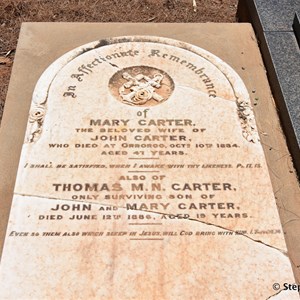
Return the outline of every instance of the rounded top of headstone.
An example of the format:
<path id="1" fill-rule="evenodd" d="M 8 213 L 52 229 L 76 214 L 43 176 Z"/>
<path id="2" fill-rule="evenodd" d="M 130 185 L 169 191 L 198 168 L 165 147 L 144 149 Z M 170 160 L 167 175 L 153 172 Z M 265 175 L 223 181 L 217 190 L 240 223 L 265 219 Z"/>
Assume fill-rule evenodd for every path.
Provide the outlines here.
<path id="1" fill-rule="evenodd" d="M 32 112 L 39 108 L 40 113 L 37 119 L 31 118 L 33 123 L 42 124 L 41 118 L 45 113 L 41 108 L 46 108 L 46 104 L 50 101 L 52 94 L 60 93 L 62 98 L 75 98 L 79 96 L 99 103 L 99 109 L 103 106 L 116 107 L 118 104 L 124 106 L 121 110 L 125 107 L 157 107 L 170 105 L 179 109 L 183 106 L 193 106 L 192 100 L 196 97 L 201 101 L 211 101 L 213 106 L 222 101 L 236 102 L 237 114 L 241 124 L 243 136 L 250 142 L 254 142 L 258 140 L 253 114 L 250 104 L 250 98 L 244 83 L 236 72 L 222 60 L 204 49 L 176 40 L 152 36 L 126 36 L 109 38 L 83 45 L 65 54 L 48 67 L 39 80 L 34 91 Z M 30 132 L 28 141 L 33 141 L 41 133 L 38 129 L 37 134 Z"/>

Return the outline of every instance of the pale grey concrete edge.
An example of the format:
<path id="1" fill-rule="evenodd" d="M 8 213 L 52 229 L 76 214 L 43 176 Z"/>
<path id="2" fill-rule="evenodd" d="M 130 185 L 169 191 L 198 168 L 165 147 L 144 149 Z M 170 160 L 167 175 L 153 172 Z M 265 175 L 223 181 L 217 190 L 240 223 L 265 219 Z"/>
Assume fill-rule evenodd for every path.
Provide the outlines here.
<path id="1" fill-rule="evenodd" d="M 26 78 L 20 76 L 22 61 L 21 55 L 19 50 L 17 50 L 15 56 L 9 85 L 0 129 L 0 171 L 1 169 L 0 178 L 0 257 L 1 257 L 3 242 L 5 236 L 6 228 L 10 211 L 12 198 L 21 150 L 27 122 L 27 117 L 30 105 L 30 101 L 27 101 L 27 96 L 28 92 L 24 92 L 24 98 L 26 101 L 22 101 L 22 97 L 18 97 L 17 87 L 24 85 L 26 88 Z M 17 49 L 21 49 L 23 40 L 19 38 L 18 42 Z M 20 37 L 24 29 L 22 25 L 20 32 Z"/>

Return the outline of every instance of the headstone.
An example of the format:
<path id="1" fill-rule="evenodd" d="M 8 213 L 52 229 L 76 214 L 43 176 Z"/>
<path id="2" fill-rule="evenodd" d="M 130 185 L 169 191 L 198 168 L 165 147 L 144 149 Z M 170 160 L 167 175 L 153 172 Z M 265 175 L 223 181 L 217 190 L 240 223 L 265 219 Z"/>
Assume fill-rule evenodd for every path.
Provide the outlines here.
<path id="1" fill-rule="evenodd" d="M 79 46 L 57 58 L 40 76 L 33 91 L 26 132 L 19 165 L 1 264 L 0 292 L 2 299 L 51 299 L 55 298 L 118 299 L 232 299 L 239 295 L 242 299 L 267 298 L 279 293 L 290 299 L 298 299 L 297 291 L 285 289 L 284 283 L 293 284 L 294 280 L 264 154 L 255 120 L 249 93 L 239 74 L 221 59 L 210 52 L 192 44 L 164 37 L 131 34 L 125 36 L 104 38 Z M 37 25 L 27 25 L 26 40 L 38 29 Z M 76 27 L 53 28 L 66 36 Z M 248 26 L 237 27 L 241 37 L 250 32 Z M 90 25 L 86 30 L 98 28 Z"/>

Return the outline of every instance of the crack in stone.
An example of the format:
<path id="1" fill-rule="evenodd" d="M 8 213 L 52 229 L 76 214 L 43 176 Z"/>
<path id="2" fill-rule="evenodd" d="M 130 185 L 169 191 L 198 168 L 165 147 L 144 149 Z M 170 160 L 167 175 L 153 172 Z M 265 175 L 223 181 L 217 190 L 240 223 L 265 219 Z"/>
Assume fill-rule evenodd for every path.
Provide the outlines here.
<path id="1" fill-rule="evenodd" d="M 198 93 L 202 93 L 209 97 L 209 94 L 199 89 L 197 89 L 190 87 L 182 85 L 175 85 L 179 88 L 188 89 Z M 235 102 L 235 100 L 233 99 L 225 99 L 221 97 L 218 97 L 218 99 L 221 99 L 225 101 Z"/>
<path id="2" fill-rule="evenodd" d="M 240 124 L 242 131 L 242 136 L 249 142 L 255 143 L 259 141 L 258 131 L 257 130 L 256 125 L 254 121 L 254 116 L 252 108 L 250 103 L 249 103 L 245 100 L 239 100 L 232 84 L 227 77 L 226 78 L 229 82 L 233 92 L 236 99 L 234 100 L 230 99 L 226 99 L 219 97 L 218 98 L 223 100 L 226 101 L 234 102 L 236 106 L 236 110 L 240 123 Z M 185 89 L 189 89 L 193 91 L 201 92 L 206 95 L 208 94 L 204 92 L 193 88 L 180 85 L 178 86 Z M 226 73 L 222 75 L 226 76 Z"/>
<path id="3" fill-rule="evenodd" d="M 270 299 L 278 295 L 283 291 L 285 290 L 282 289 L 280 290 L 276 293 L 268 297 L 266 300 Z"/>
<path id="4" fill-rule="evenodd" d="M 300 216 L 294 212 L 287 209 L 284 204 L 281 198 L 279 199 L 280 201 L 282 206 L 276 205 L 280 207 L 278 208 L 282 210 L 285 212 L 287 212 L 295 216 L 297 219 L 290 220 L 286 222 L 283 225 L 282 223 L 282 227 L 283 227 L 288 223 L 292 221 L 296 221 L 298 218 L 300 221 Z M 285 187 L 283 186 L 273 194 L 275 194 L 275 198 L 276 200 L 279 198 L 276 198 L 276 194 L 283 188 Z"/>
<path id="5" fill-rule="evenodd" d="M 26 194 L 16 193 L 13 194 L 26 197 L 32 197 L 46 199 L 50 199 L 60 201 L 74 202 L 78 202 L 96 205 L 100 205 L 104 206 L 113 207 L 113 206 L 121 209 L 126 209 L 126 207 L 116 205 L 108 204 L 102 204 L 98 202 L 89 201 L 83 200 L 75 200 L 58 198 L 52 197 L 38 196 Z M 286 257 L 289 258 L 286 251 L 283 250 L 265 243 L 263 241 L 257 240 L 256 240 L 245 234 L 239 233 L 238 234 L 238 236 L 242 236 L 256 243 L 258 243 L 275 250 L 278 251 Z M 215 227 L 224 230 L 234 233 L 238 232 L 234 230 L 233 229 L 229 229 L 220 225 L 215 224 L 191 218 L 187 218 L 183 220 L 187 220 L 201 223 L 206 225 Z M 146 212 L 155 214 L 159 215 L 170 216 L 174 214 L 162 213 L 164 212 L 158 212 L 147 210 L 135 209 L 134 211 Z M 179 219 L 182 220 L 184 219 Z"/>

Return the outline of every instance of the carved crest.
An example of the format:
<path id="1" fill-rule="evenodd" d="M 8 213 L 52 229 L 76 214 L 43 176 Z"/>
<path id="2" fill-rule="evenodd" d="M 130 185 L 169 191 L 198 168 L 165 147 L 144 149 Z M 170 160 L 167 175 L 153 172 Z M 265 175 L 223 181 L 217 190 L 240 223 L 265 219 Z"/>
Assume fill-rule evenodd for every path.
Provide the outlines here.
<path id="1" fill-rule="evenodd" d="M 161 82 L 165 76 L 159 73 L 155 74 L 152 78 L 143 74 L 139 74 L 133 77 L 128 72 L 124 72 L 121 76 L 128 81 L 122 85 L 119 89 L 119 93 L 121 97 L 123 102 L 130 105 L 141 105 L 146 104 L 149 100 L 153 99 L 157 102 L 161 102 L 165 99 L 158 93 L 157 89 L 161 88 Z"/>

